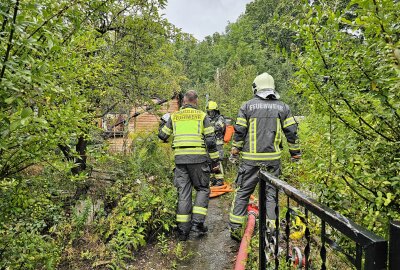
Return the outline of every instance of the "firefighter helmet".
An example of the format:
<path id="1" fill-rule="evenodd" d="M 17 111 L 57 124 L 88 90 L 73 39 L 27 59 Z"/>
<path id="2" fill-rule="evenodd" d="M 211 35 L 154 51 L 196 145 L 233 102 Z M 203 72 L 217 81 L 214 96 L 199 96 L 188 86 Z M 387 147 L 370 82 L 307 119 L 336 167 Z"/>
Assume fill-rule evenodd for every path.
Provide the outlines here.
<path id="1" fill-rule="evenodd" d="M 266 73 L 262 73 L 255 78 L 252 85 L 253 93 L 260 97 L 265 99 L 266 98 L 271 95 L 275 98 L 278 99 L 280 98 L 279 94 L 276 92 L 275 87 L 274 79 L 273 78 L 270 74 Z"/>
<path id="2" fill-rule="evenodd" d="M 205 109 L 210 110 L 218 110 L 218 106 L 216 102 L 214 101 L 209 101 L 207 105 L 207 108 Z"/>

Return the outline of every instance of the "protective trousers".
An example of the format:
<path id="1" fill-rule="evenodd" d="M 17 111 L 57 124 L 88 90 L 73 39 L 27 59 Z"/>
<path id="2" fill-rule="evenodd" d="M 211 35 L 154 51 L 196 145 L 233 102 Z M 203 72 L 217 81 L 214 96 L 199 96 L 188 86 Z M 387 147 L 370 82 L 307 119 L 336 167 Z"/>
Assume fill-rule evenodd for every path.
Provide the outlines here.
<path id="1" fill-rule="evenodd" d="M 233 201 L 229 220 L 229 224 L 230 228 L 235 229 L 239 228 L 246 222 L 247 218 L 247 206 L 251 195 L 254 191 L 259 181 L 258 174 L 260 167 L 242 163 L 239 168 L 237 177 L 236 182 L 236 193 Z M 266 186 L 266 214 L 268 219 L 276 219 L 275 211 L 276 201 L 275 203 L 276 195 L 276 189 L 271 185 L 267 183 Z M 281 170 L 279 160 L 273 163 L 266 166 L 267 171 L 274 175 L 278 177 Z"/>
<path id="2" fill-rule="evenodd" d="M 177 220 L 179 230 L 184 233 L 189 233 L 192 223 L 194 224 L 203 223 L 207 214 L 207 210 L 209 201 L 210 187 L 209 189 L 210 173 L 210 168 L 207 162 L 195 164 L 176 164 L 175 171 L 174 184 L 178 191 Z M 192 185 L 196 191 L 196 199 L 192 208 Z"/>

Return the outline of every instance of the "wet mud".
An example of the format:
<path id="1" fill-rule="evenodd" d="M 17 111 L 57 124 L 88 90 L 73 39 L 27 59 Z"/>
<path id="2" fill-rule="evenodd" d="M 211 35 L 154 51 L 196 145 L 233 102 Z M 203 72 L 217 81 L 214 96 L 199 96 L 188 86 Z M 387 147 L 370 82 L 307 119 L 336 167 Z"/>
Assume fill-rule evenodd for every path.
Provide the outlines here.
<path id="1" fill-rule="evenodd" d="M 228 224 L 230 204 L 231 203 L 230 196 L 224 194 L 223 196 L 211 199 L 209 205 L 206 223 L 209 230 L 206 235 L 199 237 L 191 233 L 189 240 L 184 243 L 184 247 L 194 253 L 189 257 L 189 259 L 179 263 L 176 269 L 183 270 L 187 269 L 194 270 L 218 270 L 233 269 L 238 248 L 239 248 L 239 243 L 231 239 L 229 233 Z"/>

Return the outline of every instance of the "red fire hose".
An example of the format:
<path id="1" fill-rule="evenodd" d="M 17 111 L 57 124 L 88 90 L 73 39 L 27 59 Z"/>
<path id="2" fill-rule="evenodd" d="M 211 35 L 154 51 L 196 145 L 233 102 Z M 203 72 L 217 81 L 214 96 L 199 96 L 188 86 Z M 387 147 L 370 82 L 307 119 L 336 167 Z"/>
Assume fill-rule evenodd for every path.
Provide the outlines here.
<path id="1" fill-rule="evenodd" d="M 240 246 L 239 251 L 237 256 L 234 270 L 245 270 L 245 268 L 248 256 L 248 249 L 254 229 L 256 221 L 256 216 L 258 216 L 258 208 L 257 206 L 253 204 L 249 204 L 247 209 L 248 211 L 248 216 L 249 214 L 247 225 Z"/>

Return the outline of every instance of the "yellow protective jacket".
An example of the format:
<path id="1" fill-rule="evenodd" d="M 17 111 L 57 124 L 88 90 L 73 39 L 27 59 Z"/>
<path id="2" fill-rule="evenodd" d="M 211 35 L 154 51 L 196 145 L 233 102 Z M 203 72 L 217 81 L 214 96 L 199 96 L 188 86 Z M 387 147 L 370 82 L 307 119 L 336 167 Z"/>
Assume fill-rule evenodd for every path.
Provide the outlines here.
<path id="1" fill-rule="evenodd" d="M 173 136 L 172 148 L 174 149 L 175 161 L 176 164 L 191 164 L 202 163 L 208 160 L 208 156 L 214 161 L 218 160 L 219 155 L 216 146 L 216 139 L 213 126 L 211 124 L 209 117 L 203 112 L 190 105 L 185 105 L 178 111 L 172 114 L 170 118 L 164 126 L 159 131 L 158 137 L 163 141 L 167 141 L 170 136 Z"/>

